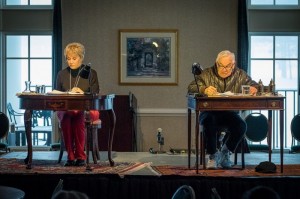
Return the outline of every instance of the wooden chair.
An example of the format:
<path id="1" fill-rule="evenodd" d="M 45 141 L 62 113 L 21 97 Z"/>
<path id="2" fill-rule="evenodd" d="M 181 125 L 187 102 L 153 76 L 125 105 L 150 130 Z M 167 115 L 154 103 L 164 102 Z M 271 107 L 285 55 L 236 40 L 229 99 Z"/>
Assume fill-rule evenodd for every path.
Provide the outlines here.
<path id="1" fill-rule="evenodd" d="M 92 155 L 94 164 L 97 164 L 97 160 L 100 160 L 100 156 L 98 142 L 98 129 L 102 128 L 101 127 L 101 121 L 100 119 L 93 121 L 92 120 L 91 125 L 90 132 L 86 132 L 90 135 L 85 137 L 87 137 L 90 139 L 85 141 L 88 142 L 89 146 L 89 148 L 92 152 Z M 58 161 L 58 163 L 60 163 L 63 155 L 63 153 L 65 150 L 65 146 L 63 136 L 63 134 L 60 123 L 59 123 L 60 141 L 60 151 Z"/>

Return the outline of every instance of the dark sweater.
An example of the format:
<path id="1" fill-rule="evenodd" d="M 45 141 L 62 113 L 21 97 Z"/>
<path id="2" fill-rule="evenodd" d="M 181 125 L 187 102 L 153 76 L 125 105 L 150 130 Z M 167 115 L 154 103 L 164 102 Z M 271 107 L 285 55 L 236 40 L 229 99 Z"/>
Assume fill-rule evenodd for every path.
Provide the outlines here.
<path id="1" fill-rule="evenodd" d="M 200 75 L 196 77 L 198 85 L 200 90 L 200 94 L 204 94 L 204 89 L 209 86 L 213 86 L 218 89 L 216 90 L 221 93 L 225 92 L 230 91 L 234 93 L 241 93 L 241 86 L 244 85 L 248 85 L 252 86 L 257 87 L 258 84 L 254 81 L 251 78 L 245 71 L 236 67 L 233 70 L 231 75 L 226 78 L 223 78 L 219 76 L 217 71 L 217 67 L 215 65 L 211 67 L 204 69 Z M 198 93 L 197 86 L 197 85 L 194 80 L 189 84 L 188 89 L 188 93 Z"/>
<path id="2" fill-rule="evenodd" d="M 89 92 L 89 87 L 91 87 L 92 94 L 93 93 L 98 93 L 100 92 L 97 74 L 95 70 L 91 69 L 90 80 L 90 84 L 88 78 L 86 79 L 82 77 L 79 78 L 78 75 L 79 71 L 83 66 L 83 64 L 80 68 L 73 70 L 69 67 L 63 69 L 58 73 L 56 83 L 56 88 L 54 89 L 61 91 L 67 91 L 72 89 L 75 86 L 75 82 L 77 78 L 79 80 L 77 86 L 78 87 L 85 92 Z M 70 73 L 71 71 L 71 75 Z M 70 80 L 71 78 L 71 82 Z"/>

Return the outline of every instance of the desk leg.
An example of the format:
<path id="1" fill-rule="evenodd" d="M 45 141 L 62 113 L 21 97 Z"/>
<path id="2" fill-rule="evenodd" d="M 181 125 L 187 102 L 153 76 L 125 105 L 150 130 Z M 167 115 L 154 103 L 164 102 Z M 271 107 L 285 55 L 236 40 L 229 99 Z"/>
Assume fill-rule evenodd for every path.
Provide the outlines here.
<path id="1" fill-rule="evenodd" d="M 188 168 L 190 169 L 191 153 L 191 109 L 188 109 Z"/>
<path id="2" fill-rule="evenodd" d="M 267 140 L 268 148 L 269 158 L 269 162 L 271 162 L 272 158 L 271 156 L 272 152 L 272 148 L 271 144 L 272 140 L 272 129 L 273 131 L 272 126 L 272 110 L 268 110 L 268 130 L 269 128 Z"/>
<path id="3" fill-rule="evenodd" d="M 90 148 L 89 150 L 90 144 L 90 142 L 89 144 L 91 137 L 91 126 L 90 113 L 89 111 L 85 111 L 85 137 L 86 153 L 86 169 L 87 171 L 91 171 L 92 169 L 89 164 L 89 154 Z"/>
<path id="4" fill-rule="evenodd" d="M 32 123 L 32 110 L 25 110 L 24 115 L 25 132 L 26 132 L 27 143 L 28 149 L 27 156 L 24 161 L 25 163 L 26 165 L 27 163 L 26 169 L 31 169 L 32 167 L 32 129 L 31 131 Z"/>
<path id="5" fill-rule="evenodd" d="M 198 175 L 199 169 L 199 138 L 200 140 L 199 131 L 199 111 L 196 110 L 195 113 L 195 117 L 196 115 L 195 120 L 196 120 L 195 123 L 195 147 L 196 163 L 196 172 Z M 202 164 L 205 166 L 205 163 Z M 201 141 L 202 143 L 202 140 Z M 201 152 L 202 154 L 202 151 Z"/>
<path id="6" fill-rule="evenodd" d="M 284 130 L 283 125 L 283 110 L 280 110 L 280 151 L 281 167 L 281 173 L 283 173 L 283 128 Z"/>
<path id="7" fill-rule="evenodd" d="M 108 145 L 108 157 L 110 164 L 110 166 L 114 166 L 114 161 L 113 161 L 111 156 L 112 148 L 113 139 L 114 135 L 116 119 L 115 113 L 113 109 L 109 110 L 108 109 L 109 119 L 109 128 Z"/>

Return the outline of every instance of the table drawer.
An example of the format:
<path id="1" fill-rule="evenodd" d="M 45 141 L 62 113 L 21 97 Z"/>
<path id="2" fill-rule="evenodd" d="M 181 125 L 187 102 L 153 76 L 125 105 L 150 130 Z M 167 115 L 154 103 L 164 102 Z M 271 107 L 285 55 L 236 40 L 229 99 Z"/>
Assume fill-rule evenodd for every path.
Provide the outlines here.
<path id="1" fill-rule="evenodd" d="M 198 107 L 198 108 L 202 109 L 200 108 L 209 109 L 211 108 L 213 103 L 212 102 L 204 101 L 203 102 L 199 102 Z"/>
<path id="2" fill-rule="evenodd" d="M 279 108 L 277 109 L 283 108 L 282 105 L 281 101 L 279 100 L 269 100 L 267 103 L 267 107 L 269 108 L 273 108 L 271 109 L 275 108 Z"/>
<path id="3" fill-rule="evenodd" d="M 67 101 L 63 100 L 58 101 L 48 100 L 50 101 L 46 100 L 45 103 L 45 109 L 54 110 L 66 110 L 67 108 Z"/>

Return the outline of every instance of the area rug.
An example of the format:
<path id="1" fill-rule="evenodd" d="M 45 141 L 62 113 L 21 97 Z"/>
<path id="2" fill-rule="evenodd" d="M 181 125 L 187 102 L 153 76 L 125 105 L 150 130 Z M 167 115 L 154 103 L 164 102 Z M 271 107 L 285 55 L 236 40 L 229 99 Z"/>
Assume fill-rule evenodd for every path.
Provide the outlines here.
<path id="1" fill-rule="evenodd" d="M 201 169 L 198 170 L 198 174 L 196 173 L 196 169 L 192 168 L 190 169 L 186 166 L 177 166 L 164 165 L 160 166 L 151 166 L 154 172 L 155 172 L 159 175 L 169 175 L 190 176 L 205 176 L 226 177 L 253 177 L 270 176 L 268 177 L 277 176 L 300 176 L 300 165 L 284 165 L 283 169 L 283 173 L 280 172 L 280 165 L 276 165 L 276 173 L 260 173 L 255 171 L 255 165 L 247 165 L 245 169 L 238 168 L 238 167 L 230 169 L 205 170 Z"/>
<path id="2" fill-rule="evenodd" d="M 64 167 L 62 163 L 58 164 L 56 160 L 33 160 L 32 165 L 32 169 L 27 169 L 23 159 L 9 158 L 0 158 L 0 174 L 70 174 L 74 175 L 75 174 L 87 174 L 91 175 L 98 174 L 117 174 L 121 177 L 129 174 L 139 170 L 145 167 L 148 167 L 150 163 L 134 162 L 115 162 L 115 166 L 111 167 L 108 162 L 101 162 L 97 164 L 90 163 L 90 167 L 93 169 L 90 171 L 86 170 L 86 166 L 80 167 Z"/>

